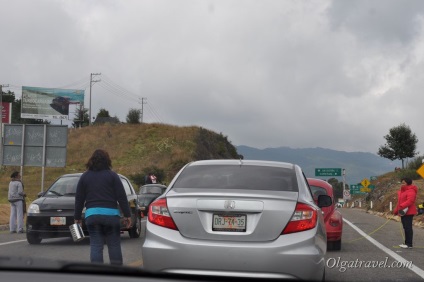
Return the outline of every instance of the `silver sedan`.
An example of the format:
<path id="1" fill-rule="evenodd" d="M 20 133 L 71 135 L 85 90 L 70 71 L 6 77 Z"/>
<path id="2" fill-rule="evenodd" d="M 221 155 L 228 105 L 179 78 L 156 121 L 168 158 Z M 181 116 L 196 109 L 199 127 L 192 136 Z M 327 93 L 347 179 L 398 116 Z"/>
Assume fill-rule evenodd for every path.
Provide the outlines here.
<path id="1" fill-rule="evenodd" d="M 326 232 L 320 207 L 331 205 L 331 198 L 324 195 L 318 199 L 318 207 L 314 201 L 306 179 L 300 167 L 294 164 L 278 162 L 245 160 L 208 160 L 192 162 L 183 167 L 170 183 L 167 191 L 150 205 L 145 240 L 142 249 L 144 266 L 146 270 L 188 274 L 213 275 L 233 277 L 286 278 L 290 279 L 323 280 L 325 276 Z"/>

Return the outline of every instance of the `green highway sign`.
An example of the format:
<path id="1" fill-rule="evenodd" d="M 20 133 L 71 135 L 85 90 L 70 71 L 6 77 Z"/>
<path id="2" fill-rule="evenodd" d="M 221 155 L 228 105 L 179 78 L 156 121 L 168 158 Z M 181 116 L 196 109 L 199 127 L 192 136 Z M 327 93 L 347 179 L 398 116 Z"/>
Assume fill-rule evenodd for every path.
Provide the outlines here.
<path id="1" fill-rule="evenodd" d="M 342 169 L 340 168 L 316 168 L 315 171 L 315 176 L 341 176 L 342 174 Z"/>
<path id="2" fill-rule="evenodd" d="M 364 187 L 361 185 L 350 185 L 350 193 L 351 195 L 358 194 L 364 194 L 364 192 L 360 190 Z"/>
<path id="3" fill-rule="evenodd" d="M 371 192 L 374 188 L 375 190 L 375 185 L 370 185 L 367 187 L 361 186 L 363 185 L 357 184 L 359 185 L 350 185 L 350 194 L 352 195 L 359 194 L 363 194 L 369 192 Z"/>

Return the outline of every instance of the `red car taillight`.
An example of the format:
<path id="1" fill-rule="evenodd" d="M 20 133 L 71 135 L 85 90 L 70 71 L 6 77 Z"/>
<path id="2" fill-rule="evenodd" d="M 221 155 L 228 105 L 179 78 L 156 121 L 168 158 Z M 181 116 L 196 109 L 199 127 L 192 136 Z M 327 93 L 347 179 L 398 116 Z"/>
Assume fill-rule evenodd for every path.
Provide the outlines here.
<path id="1" fill-rule="evenodd" d="M 169 213 L 169 210 L 168 210 L 166 198 L 162 198 L 153 202 L 149 207 L 149 210 L 148 219 L 151 223 L 164 227 L 176 230 L 178 230 L 172 218 Z"/>
<path id="2" fill-rule="evenodd" d="M 333 213 L 330 218 L 329 220 L 329 224 L 334 227 L 338 226 L 339 224 L 340 226 L 341 220 L 340 215 L 337 213 Z"/>
<path id="3" fill-rule="evenodd" d="M 297 203 L 294 213 L 290 221 L 284 229 L 282 234 L 288 234 L 307 230 L 312 229 L 316 226 L 317 222 L 317 210 L 313 207 L 306 204 L 301 203 Z"/>

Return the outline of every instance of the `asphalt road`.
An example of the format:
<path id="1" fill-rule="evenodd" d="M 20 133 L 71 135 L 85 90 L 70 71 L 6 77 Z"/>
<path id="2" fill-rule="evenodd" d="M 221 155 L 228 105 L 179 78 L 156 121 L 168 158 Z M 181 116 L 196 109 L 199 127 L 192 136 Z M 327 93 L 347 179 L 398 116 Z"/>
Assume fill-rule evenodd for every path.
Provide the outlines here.
<path id="1" fill-rule="evenodd" d="M 420 281 L 424 280 L 424 230 L 420 228 L 414 227 L 414 249 L 401 249 L 398 245 L 403 243 L 403 233 L 401 223 L 394 220 L 388 219 L 375 215 L 367 213 L 364 210 L 344 208 L 341 209 L 344 219 L 342 243 L 342 247 L 341 251 L 335 251 L 327 252 L 327 281 Z"/>
<path id="2" fill-rule="evenodd" d="M 343 230 L 342 247 L 341 251 L 335 251 L 327 252 L 326 259 L 326 281 L 424 281 L 424 229 L 414 227 L 414 249 L 402 249 L 397 246 L 403 242 L 403 235 L 400 222 L 395 221 L 371 214 L 359 209 L 343 208 L 341 211 L 345 220 Z M 40 258 L 55 260 L 63 260 L 79 262 L 89 262 L 89 240 L 84 240 L 76 244 L 69 238 L 43 240 L 40 245 L 29 245 L 26 241 L 25 234 L 10 234 L 6 231 L 0 231 L 0 256 L 16 256 Z M 124 257 L 124 264 L 135 267 L 142 267 L 141 252 L 141 247 L 144 239 L 145 221 L 142 222 L 143 232 L 142 237 L 135 239 L 130 239 L 126 231 L 122 236 L 122 246 Z M 108 263 L 107 246 L 103 255 Z"/>

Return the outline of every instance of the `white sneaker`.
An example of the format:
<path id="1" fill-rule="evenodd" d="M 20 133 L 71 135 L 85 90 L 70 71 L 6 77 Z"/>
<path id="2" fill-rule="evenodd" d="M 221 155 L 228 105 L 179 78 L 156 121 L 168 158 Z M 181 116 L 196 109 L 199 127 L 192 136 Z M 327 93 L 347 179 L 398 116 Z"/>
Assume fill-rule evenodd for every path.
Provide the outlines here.
<path id="1" fill-rule="evenodd" d="M 399 247 L 402 248 L 406 249 L 411 248 L 413 248 L 405 244 L 400 244 Z"/>

